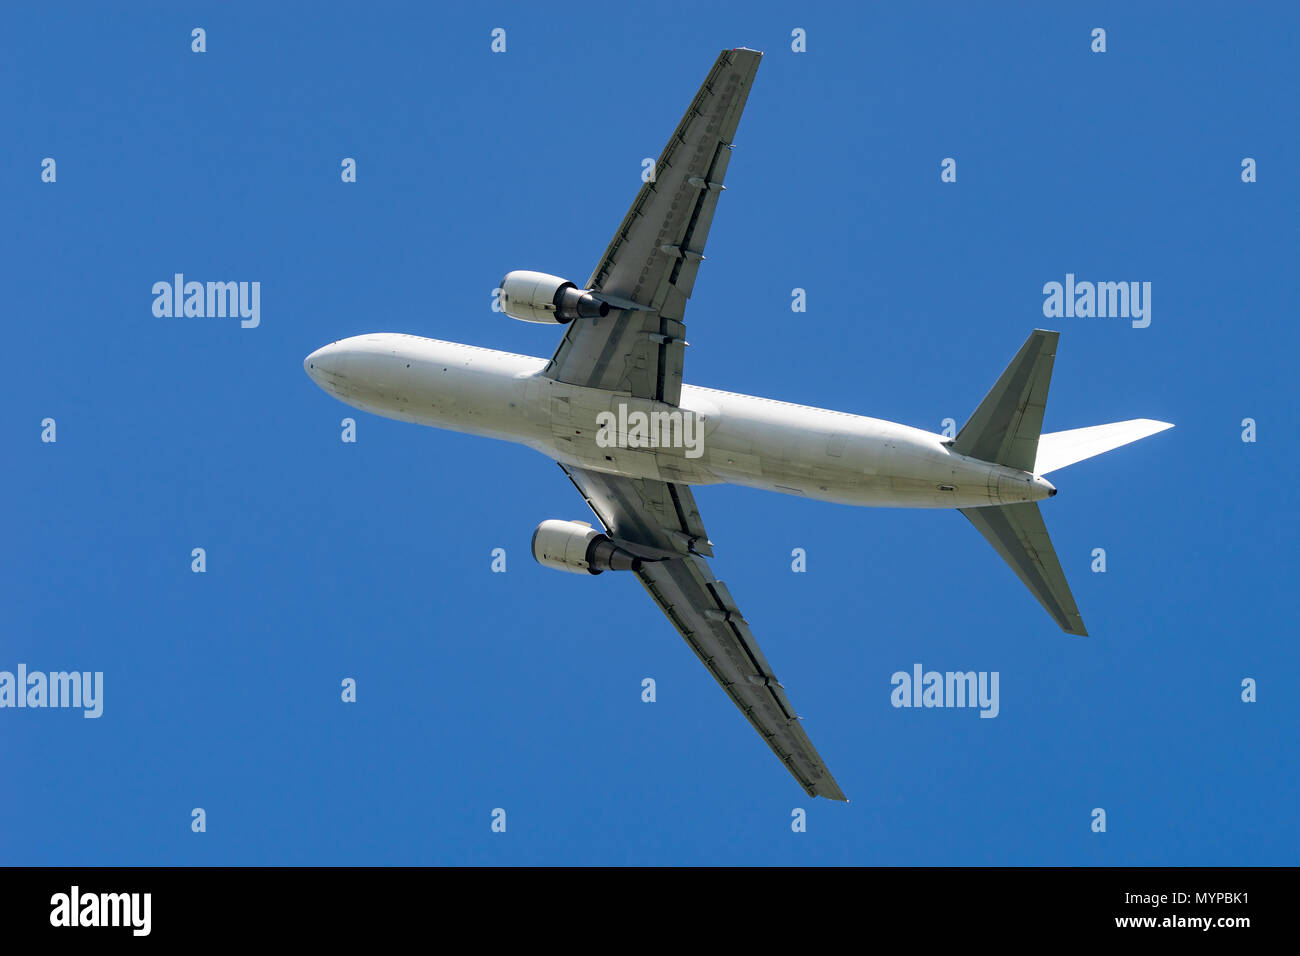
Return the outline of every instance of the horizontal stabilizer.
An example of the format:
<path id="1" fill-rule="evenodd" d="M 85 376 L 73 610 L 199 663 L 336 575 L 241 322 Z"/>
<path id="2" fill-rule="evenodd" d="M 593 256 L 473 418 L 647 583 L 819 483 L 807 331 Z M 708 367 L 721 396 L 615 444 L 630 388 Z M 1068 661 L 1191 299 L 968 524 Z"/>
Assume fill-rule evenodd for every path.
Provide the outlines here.
<path id="1" fill-rule="evenodd" d="M 1137 419 L 1126 421 L 1045 434 L 1039 438 L 1036 461 L 1033 470 L 1036 475 L 1043 475 L 1106 452 L 1173 427 L 1173 424 L 1147 419 Z"/>
<path id="2" fill-rule="evenodd" d="M 1066 633 L 1087 637 L 1087 632 L 1042 519 L 1038 504 L 1025 503 L 964 509 L 959 509 L 992 545 L 1053 618 Z"/>

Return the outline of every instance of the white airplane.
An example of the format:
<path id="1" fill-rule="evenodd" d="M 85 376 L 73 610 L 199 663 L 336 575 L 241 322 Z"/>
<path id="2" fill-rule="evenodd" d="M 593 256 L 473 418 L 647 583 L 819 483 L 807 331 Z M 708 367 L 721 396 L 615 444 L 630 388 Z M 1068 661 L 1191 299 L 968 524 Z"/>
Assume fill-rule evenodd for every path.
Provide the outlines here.
<path id="1" fill-rule="evenodd" d="M 583 574 L 630 570 L 808 795 L 847 800 L 814 748 L 733 598 L 705 561 L 713 552 L 689 486 L 729 483 L 848 505 L 958 509 L 976 526 L 1066 633 L 1087 634 L 1036 504 L 1057 492 L 1043 475 L 1173 426 L 1143 419 L 1040 435 L 1058 333 L 1035 329 L 955 438 L 868 417 L 693 386 L 681 382 L 686 339 L 683 317 L 723 185 L 733 138 L 762 54 L 748 49 L 723 50 L 664 150 L 585 286 L 535 272 L 510 272 L 501 282 L 501 310 L 517 320 L 567 326 L 550 360 L 397 333 L 368 334 L 340 340 L 309 354 L 303 366 L 316 385 L 353 407 L 393 419 L 521 443 L 556 460 L 601 522 L 603 533 L 581 521 L 544 520 L 532 536 L 533 557 L 546 567 Z"/>

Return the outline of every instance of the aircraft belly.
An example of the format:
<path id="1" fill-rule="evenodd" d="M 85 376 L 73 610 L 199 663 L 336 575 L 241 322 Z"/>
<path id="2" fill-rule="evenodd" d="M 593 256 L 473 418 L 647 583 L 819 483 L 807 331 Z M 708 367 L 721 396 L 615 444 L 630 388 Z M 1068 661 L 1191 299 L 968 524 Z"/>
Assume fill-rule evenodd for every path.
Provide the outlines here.
<path id="1" fill-rule="evenodd" d="M 937 435 L 870 419 L 799 408 L 789 409 L 740 397 L 740 401 L 722 401 L 721 426 L 711 435 L 706 457 L 714 474 L 730 483 L 848 505 L 919 508 L 965 508 L 1000 503 L 992 493 L 999 487 L 997 478 L 990 479 L 988 465 L 972 463 L 948 452 Z"/>
<path id="2" fill-rule="evenodd" d="M 690 410 L 609 391 L 572 385 L 547 379 L 540 382 L 534 401 L 544 408 L 549 420 L 550 452 L 558 461 L 600 472 L 687 484 L 717 483 L 720 479 L 710 470 L 705 455 L 705 424 Z"/>
<path id="3" fill-rule="evenodd" d="M 1043 493 L 1028 474 L 953 454 L 937 435 L 869 418 L 687 387 L 680 407 L 605 390 L 562 383 L 536 375 L 540 360 L 426 340 L 407 343 L 408 336 L 371 336 L 316 373 L 321 386 L 354 407 L 393 419 L 524 443 L 564 463 L 600 472 L 692 485 L 725 482 L 849 505 L 908 507 L 965 508 L 1038 500 Z"/>
<path id="4" fill-rule="evenodd" d="M 505 440 L 532 442 L 546 435 L 535 418 L 527 415 L 526 379 L 480 358 L 476 363 L 474 351 L 459 349 L 428 355 L 426 349 L 392 348 L 358 352 L 340 362 L 328 375 L 324 384 L 336 397 L 356 408 L 392 419 Z"/>
<path id="5" fill-rule="evenodd" d="M 1037 499 L 1027 475 L 952 455 L 928 433 L 873 420 L 769 403 L 738 408 L 730 417 L 725 407 L 700 394 L 691 396 L 691 407 L 678 407 L 609 391 L 566 384 L 520 372 L 474 350 L 443 351 L 433 355 L 390 348 L 358 355 L 331 377 L 329 386 L 339 398 L 357 407 L 389 418 L 528 444 L 563 463 L 605 473 L 691 485 L 726 482 L 842 504 L 896 507 L 967 508 Z"/>

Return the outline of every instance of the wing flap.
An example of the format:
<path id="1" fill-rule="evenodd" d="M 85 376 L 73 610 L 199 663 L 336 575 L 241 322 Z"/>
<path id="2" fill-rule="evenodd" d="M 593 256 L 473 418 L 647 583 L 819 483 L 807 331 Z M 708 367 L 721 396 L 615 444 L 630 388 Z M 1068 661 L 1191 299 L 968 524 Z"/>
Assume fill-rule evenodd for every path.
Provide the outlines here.
<path id="1" fill-rule="evenodd" d="M 643 557 L 659 557 L 671 554 L 696 553 L 712 557 L 712 549 L 689 486 L 648 479 L 636 479 L 602 473 L 560 464 L 561 468 L 574 484 L 615 541 Z"/>

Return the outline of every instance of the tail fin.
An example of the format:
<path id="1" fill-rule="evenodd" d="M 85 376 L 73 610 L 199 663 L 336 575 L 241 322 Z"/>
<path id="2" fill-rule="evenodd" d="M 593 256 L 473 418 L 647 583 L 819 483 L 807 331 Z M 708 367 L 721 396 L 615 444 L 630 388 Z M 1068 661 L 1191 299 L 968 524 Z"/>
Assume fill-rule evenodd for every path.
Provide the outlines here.
<path id="1" fill-rule="evenodd" d="M 951 444 L 953 451 L 963 455 L 1029 472 L 1034 470 L 1047 395 L 1059 333 L 1035 329 Z"/>
<path id="2" fill-rule="evenodd" d="M 1172 424 L 1142 419 L 1040 435 L 1059 333 L 1035 329 L 950 445 L 954 452 L 985 461 L 1042 475 L 1170 428 Z M 1066 633 L 1088 636 L 1036 502 L 959 509 L 983 535 Z"/>
<path id="3" fill-rule="evenodd" d="M 1043 475 L 1114 449 L 1173 427 L 1171 423 L 1145 419 L 1127 421 L 1070 430 L 1042 435 L 1039 440 L 1036 459 L 1033 471 L 1036 475 Z"/>
<path id="4" fill-rule="evenodd" d="M 1026 503 L 965 509 L 960 511 L 992 545 L 1047 611 L 1066 633 L 1087 637 L 1087 632 L 1042 519 L 1038 504 Z"/>

